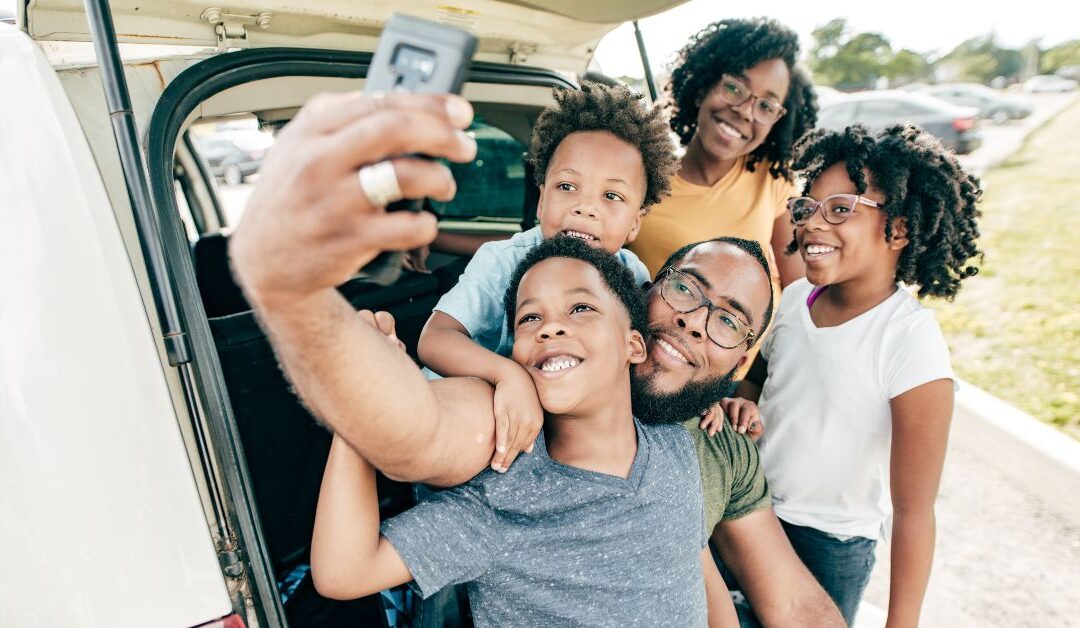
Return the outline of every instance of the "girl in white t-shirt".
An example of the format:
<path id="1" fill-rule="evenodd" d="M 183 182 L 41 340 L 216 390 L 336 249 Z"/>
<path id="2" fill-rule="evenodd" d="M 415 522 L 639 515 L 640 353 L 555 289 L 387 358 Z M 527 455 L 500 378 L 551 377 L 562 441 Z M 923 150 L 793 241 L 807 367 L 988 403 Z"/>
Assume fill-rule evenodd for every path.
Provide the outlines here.
<path id="1" fill-rule="evenodd" d="M 981 193 L 977 179 L 964 173 L 954 156 L 933 137 L 914 126 L 895 126 L 875 135 L 856 125 L 841 132 L 816 132 L 803 141 L 795 163 L 806 180 L 805 196 L 789 201 L 795 236 L 788 252 L 798 251 L 806 265 L 806 279 L 793 283 L 784 291 L 776 323 L 739 395 L 760 400 L 760 413 L 767 425 L 759 445 L 776 512 L 799 555 L 837 603 L 846 620 L 851 624 L 874 562 L 874 545 L 892 515 L 889 626 L 916 626 L 931 567 L 935 535 L 934 504 L 943 465 L 953 405 L 954 379 L 947 346 L 933 314 L 899 285 L 918 287 L 918 296 L 954 297 L 963 279 L 977 272 L 969 263 L 977 254 L 976 204 Z"/>

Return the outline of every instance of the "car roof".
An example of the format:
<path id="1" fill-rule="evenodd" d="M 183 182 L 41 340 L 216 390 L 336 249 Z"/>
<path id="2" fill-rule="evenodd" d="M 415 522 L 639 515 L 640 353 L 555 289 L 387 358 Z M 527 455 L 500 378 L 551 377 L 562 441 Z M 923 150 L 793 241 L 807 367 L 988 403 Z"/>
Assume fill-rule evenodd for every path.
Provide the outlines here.
<path id="1" fill-rule="evenodd" d="M 681 5 L 688 0 L 457 0 L 451 3 L 437 3 L 424 0 L 396 0 L 392 2 L 359 2 L 355 0 L 248 0 L 218 9 L 204 0 L 171 0 L 167 2 L 148 2 L 144 0 L 110 0 L 118 42 L 127 43 L 256 48 L 281 46 L 373 52 L 385 21 L 397 12 L 463 28 L 477 36 L 479 43 L 474 59 L 499 63 L 511 62 L 583 74 L 599 39 L 619 25 Z M 83 0 L 38 0 L 30 4 L 20 2 L 18 23 L 35 40 L 68 41 L 90 41 Z M 229 40 L 219 41 L 219 29 L 233 34 Z"/>
<path id="2" fill-rule="evenodd" d="M 880 100 L 890 100 L 908 102 L 919 104 L 936 109 L 955 109 L 955 106 L 925 93 L 895 90 L 876 90 L 847 94 L 843 102 L 857 101 L 858 102 Z"/>

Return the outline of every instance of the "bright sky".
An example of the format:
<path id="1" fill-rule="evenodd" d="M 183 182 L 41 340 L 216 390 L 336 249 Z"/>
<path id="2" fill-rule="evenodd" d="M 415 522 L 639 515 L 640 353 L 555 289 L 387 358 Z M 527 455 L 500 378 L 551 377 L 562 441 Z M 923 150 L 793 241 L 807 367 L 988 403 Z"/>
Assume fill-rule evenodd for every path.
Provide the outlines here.
<path id="1" fill-rule="evenodd" d="M 1000 45 L 1018 48 L 1034 38 L 1040 38 L 1043 48 L 1080 36 L 1080 3 L 1076 0 L 1027 0 L 1023 2 L 994 0 L 978 3 L 967 0 L 902 0 L 898 2 L 840 2 L 836 0 L 775 0 L 759 3 L 739 3 L 716 0 L 692 0 L 686 4 L 640 22 L 651 64 L 655 70 L 670 62 L 689 37 L 707 24 L 722 18 L 767 16 L 778 20 L 798 32 L 804 52 L 810 48 L 812 30 L 836 17 L 846 17 L 849 26 L 857 32 L 880 32 L 890 41 L 894 49 L 907 48 L 924 53 L 934 51 L 942 55 L 966 39 L 994 32 Z M 612 76 L 644 76 L 632 27 L 626 24 L 608 35 L 598 47 L 595 58 L 605 74 Z"/>

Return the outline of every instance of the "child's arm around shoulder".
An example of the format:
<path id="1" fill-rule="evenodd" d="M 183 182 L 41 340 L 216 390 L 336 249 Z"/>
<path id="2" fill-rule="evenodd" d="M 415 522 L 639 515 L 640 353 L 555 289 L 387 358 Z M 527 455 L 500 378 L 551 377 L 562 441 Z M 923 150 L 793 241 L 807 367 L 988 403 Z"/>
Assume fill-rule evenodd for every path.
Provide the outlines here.
<path id="1" fill-rule="evenodd" d="M 432 370 L 446 377 L 478 377 L 495 387 L 494 406 L 496 450 L 490 465 L 497 470 L 506 470 L 521 450 L 531 451 L 532 444 L 542 426 L 543 416 L 535 388 L 527 372 L 518 364 L 477 343 L 471 334 L 484 335 L 482 331 L 494 328 L 501 332 L 505 315 L 503 296 L 508 286 L 510 269 L 504 268 L 505 262 L 497 253 L 505 244 L 493 243 L 481 247 L 454 288 L 443 298 L 425 325 L 418 342 L 418 358 Z"/>

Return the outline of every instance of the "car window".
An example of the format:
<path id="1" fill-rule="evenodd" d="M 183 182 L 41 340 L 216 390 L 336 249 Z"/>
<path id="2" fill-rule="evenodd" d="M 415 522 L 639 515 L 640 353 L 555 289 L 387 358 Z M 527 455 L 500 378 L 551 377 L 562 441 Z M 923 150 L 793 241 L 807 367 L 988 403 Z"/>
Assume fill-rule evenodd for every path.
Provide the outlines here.
<path id="1" fill-rule="evenodd" d="M 273 132 L 260 129 L 258 119 L 252 114 L 241 114 L 222 119 L 198 121 L 194 123 L 189 131 L 193 140 L 192 145 L 206 165 L 209 174 L 217 183 L 217 196 L 224 214 L 226 226 L 235 226 L 238 222 L 251 192 L 263 159 L 274 142 Z"/>
<path id="2" fill-rule="evenodd" d="M 521 221 L 525 186 L 532 183 L 527 182 L 524 158 L 527 147 L 503 130 L 478 118 L 467 131 L 477 140 L 477 156 L 474 161 L 466 164 L 448 163 L 457 183 L 457 193 L 451 202 L 431 202 L 431 209 L 442 219 L 467 220 Z"/>

